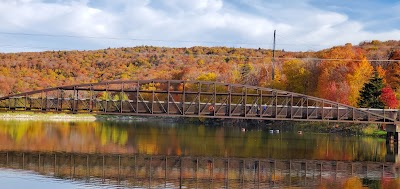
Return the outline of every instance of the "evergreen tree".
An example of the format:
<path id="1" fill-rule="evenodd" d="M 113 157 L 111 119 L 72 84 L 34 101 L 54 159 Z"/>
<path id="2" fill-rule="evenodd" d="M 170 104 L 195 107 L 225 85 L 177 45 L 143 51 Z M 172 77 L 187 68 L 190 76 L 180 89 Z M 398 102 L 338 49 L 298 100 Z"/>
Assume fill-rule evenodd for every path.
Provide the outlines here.
<path id="1" fill-rule="evenodd" d="M 379 77 L 377 73 L 375 73 L 374 77 L 369 80 L 369 82 L 365 83 L 363 87 L 360 92 L 360 97 L 359 97 L 357 105 L 362 108 L 378 108 L 383 109 L 384 107 L 384 103 L 382 102 L 380 97 L 382 93 L 382 90 L 384 86 L 383 79 Z"/>

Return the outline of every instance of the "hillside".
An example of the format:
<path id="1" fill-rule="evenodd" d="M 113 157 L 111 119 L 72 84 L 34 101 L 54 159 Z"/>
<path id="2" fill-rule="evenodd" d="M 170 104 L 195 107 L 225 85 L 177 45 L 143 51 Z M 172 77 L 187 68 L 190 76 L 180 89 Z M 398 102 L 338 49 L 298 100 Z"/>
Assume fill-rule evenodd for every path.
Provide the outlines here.
<path id="1" fill-rule="evenodd" d="M 383 42 L 374 40 L 370 42 L 364 42 L 356 46 L 349 44 L 315 52 L 291 52 L 277 51 L 275 63 L 275 79 L 272 81 L 272 51 L 264 49 L 251 49 L 220 47 L 205 47 L 175 48 L 140 46 L 140 47 L 108 49 L 92 51 L 54 51 L 23 53 L 0 53 L 0 96 L 16 93 L 55 86 L 112 80 L 160 79 L 211 80 L 229 83 L 238 83 L 270 87 L 312 95 L 348 104 L 355 105 L 362 87 L 371 77 L 376 69 L 389 86 L 400 95 L 400 63 L 396 61 L 370 61 L 374 60 L 400 60 L 400 41 L 389 41 Z"/>

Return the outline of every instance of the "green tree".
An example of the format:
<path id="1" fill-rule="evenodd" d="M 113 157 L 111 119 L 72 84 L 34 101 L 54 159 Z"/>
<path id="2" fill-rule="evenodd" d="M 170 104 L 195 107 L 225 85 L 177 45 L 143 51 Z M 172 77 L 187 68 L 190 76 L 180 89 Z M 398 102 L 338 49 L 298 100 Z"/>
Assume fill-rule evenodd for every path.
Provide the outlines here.
<path id="1" fill-rule="evenodd" d="M 369 82 L 365 83 L 363 87 L 360 92 L 360 96 L 357 104 L 359 107 L 366 108 L 379 108 L 383 109 L 384 107 L 384 103 L 382 102 L 380 97 L 382 93 L 382 90 L 384 87 L 383 79 L 379 77 L 377 73 L 375 73 L 374 77 L 369 80 Z"/>

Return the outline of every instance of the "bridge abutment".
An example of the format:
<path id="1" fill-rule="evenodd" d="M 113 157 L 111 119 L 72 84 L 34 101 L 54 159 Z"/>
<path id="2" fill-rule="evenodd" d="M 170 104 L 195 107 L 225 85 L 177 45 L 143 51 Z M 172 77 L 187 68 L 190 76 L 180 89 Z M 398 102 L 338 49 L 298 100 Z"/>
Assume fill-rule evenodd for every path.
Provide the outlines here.
<path id="1" fill-rule="evenodd" d="M 386 133 L 387 131 L 386 139 L 387 143 L 398 143 L 399 138 L 400 126 L 399 124 L 390 124 L 386 125 Z"/>

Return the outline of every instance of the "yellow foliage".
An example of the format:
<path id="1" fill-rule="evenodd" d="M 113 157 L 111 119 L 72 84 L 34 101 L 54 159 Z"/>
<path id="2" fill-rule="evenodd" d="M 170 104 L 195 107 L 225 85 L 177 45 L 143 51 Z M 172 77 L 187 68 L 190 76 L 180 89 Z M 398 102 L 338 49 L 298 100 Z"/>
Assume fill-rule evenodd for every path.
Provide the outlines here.
<path id="1" fill-rule="evenodd" d="M 204 64 L 204 60 L 203 59 L 199 59 L 197 62 L 198 66 L 203 66 Z"/>
<path id="2" fill-rule="evenodd" d="M 282 82 L 283 78 L 282 79 L 282 75 L 279 69 L 275 68 L 275 75 L 274 79 L 271 84 L 271 88 L 283 90 L 286 88 L 285 82 Z"/>
<path id="3" fill-rule="evenodd" d="M 285 77 L 282 78 L 282 86 L 284 86 L 286 90 L 305 94 L 307 91 L 308 80 L 310 76 L 310 72 L 305 68 L 305 64 L 303 61 L 296 59 L 295 59 L 284 62 L 282 68 L 282 73 Z"/>
<path id="4" fill-rule="evenodd" d="M 150 84 L 141 85 L 141 90 L 146 90 L 153 91 L 157 90 L 157 87 L 161 85 L 158 83 L 148 83 Z"/>
<path id="5" fill-rule="evenodd" d="M 373 74 L 373 68 L 371 64 L 365 59 L 367 58 L 363 58 L 362 60 L 353 67 L 353 72 L 348 74 L 347 77 L 350 89 L 349 96 L 348 98 L 351 106 L 357 106 L 357 102 L 359 97 L 359 93 L 363 86 L 370 78 Z"/>
<path id="6" fill-rule="evenodd" d="M 362 183 L 358 177 L 350 177 L 344 184 L 343 189 L 359 189 L 363 188 L 362 185 Z"/>
<path id="7" fill-rule="evenodd" d="M 204 73 L 199 75 L 196 79 L 196 80 L 203 81 L 215 81 L 217 80 L 217 76 L 216 73 L 212 72 L 207 72 L 209 73 Z"/>
<path id="8" fill-rule="evenodd" d="M 380 65 L 376 67 L 376 72 L 377 72 L 379 77 L 383 79 L 384 84 L 386 84 L 386 70 L 383 69 L 381 65 Z"/>
<path id="9" fill-rule="evenodd" d="M 116 93 L 113 97 L 113 100 L 129 100 L 129 99 L 126 93 L 121 92 L 117 94 Z"/>

